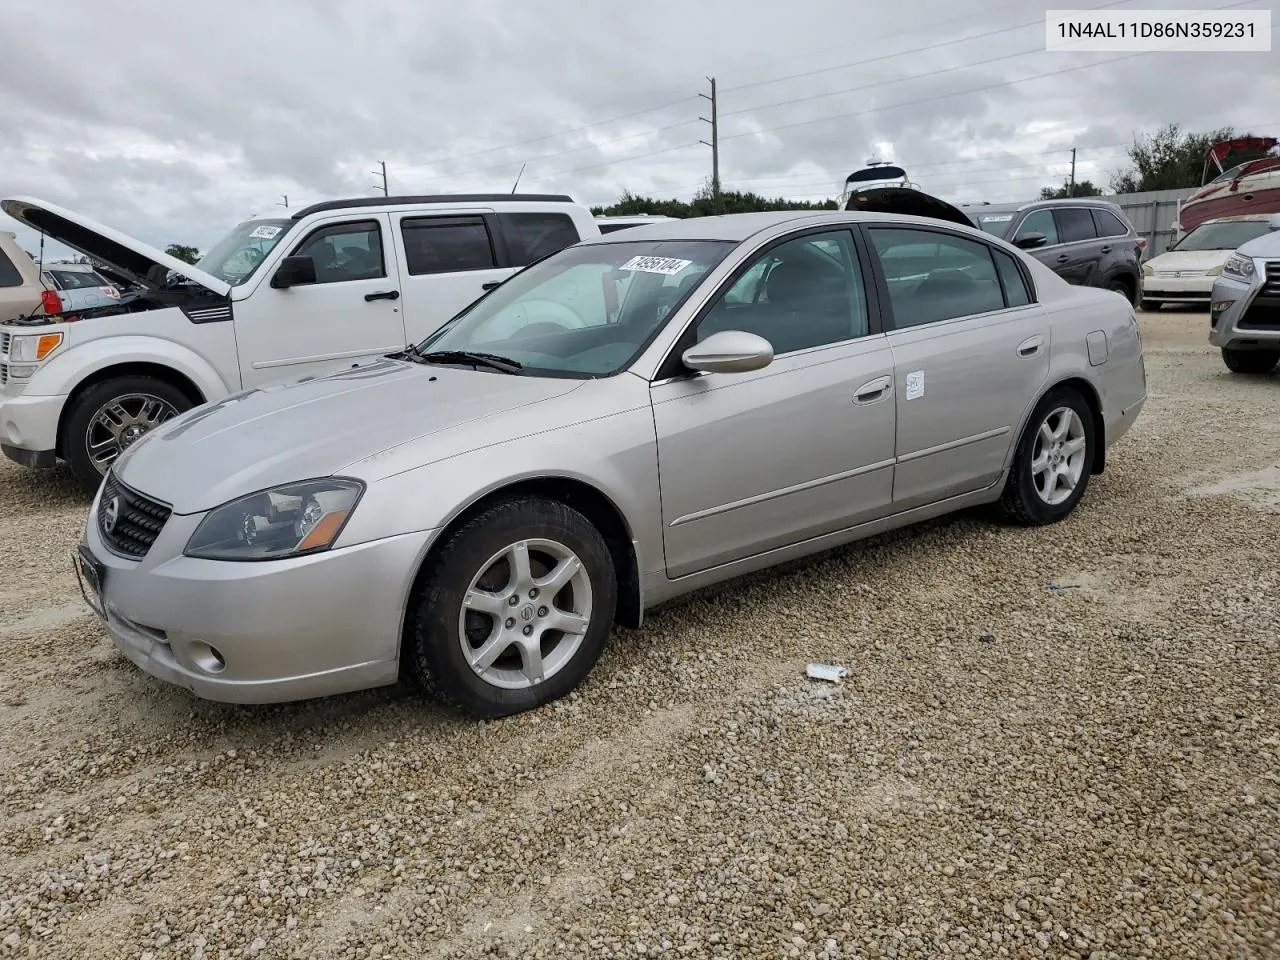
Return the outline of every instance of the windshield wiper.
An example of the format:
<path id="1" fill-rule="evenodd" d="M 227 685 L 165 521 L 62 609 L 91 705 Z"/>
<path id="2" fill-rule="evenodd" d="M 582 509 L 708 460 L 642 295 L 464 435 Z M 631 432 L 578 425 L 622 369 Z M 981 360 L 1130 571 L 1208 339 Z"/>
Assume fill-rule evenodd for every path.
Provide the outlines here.
<path id="1" fill-rule="evenodd" d="M 489 353 L 455 350 L 445 350 L 420 353 L 414 347 L 410 359 L 417 358 L 418 362 L 431 363 L 469 363 L 479 366 L 485 366 L 506 373 L 518 373 L 524 366 L 516 360 Z"/>

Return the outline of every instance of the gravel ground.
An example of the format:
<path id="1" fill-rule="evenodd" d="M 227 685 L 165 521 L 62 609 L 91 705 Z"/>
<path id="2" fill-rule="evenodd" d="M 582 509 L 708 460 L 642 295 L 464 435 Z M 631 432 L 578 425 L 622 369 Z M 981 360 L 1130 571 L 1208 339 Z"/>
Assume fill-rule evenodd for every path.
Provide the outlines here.
<path id="1" fill-rule="evenodd" d="M 1280 374 L 1259 380 L 1230 376 L 1207 344 L 1204 315 L 1168 312 L 1143 318 L 1152 399 L 1071 520 L 1030 533 L 963 516 L 896 534 L 657 612 L 642 632 L 621 632 L 580 694 L 544 710 L 491 724 L 458 720 L 395 689 L 297 705 L 244 709 L 204 703 L 145 678 L 118 655 L 81 604 L 68 560 L 86 510 L 64 477 L 0 466 L 0 556 L 7 574 L 0 631 L 0 958 L 435 957 L 943 957 L 1280 957 L 1280 642 L 1277 637 L 1280 510 Z M 807 659 L 846 664 L 852 676 L 836 688 L 803 677 Z"/>

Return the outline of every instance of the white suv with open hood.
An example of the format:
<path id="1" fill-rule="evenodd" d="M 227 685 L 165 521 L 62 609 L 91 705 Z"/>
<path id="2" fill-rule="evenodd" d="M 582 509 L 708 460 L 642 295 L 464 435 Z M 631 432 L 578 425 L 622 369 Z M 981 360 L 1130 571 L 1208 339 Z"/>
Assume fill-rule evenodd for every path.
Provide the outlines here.
<path id="1" fill-rule="evenodd" d="M 520 268 L 541 257 L 600 232 L 589 210 L 563 195 L 499 194 L 363 198 L 316 203 L 286 217 L 254 218 L 239 224 L 193 266 L 68 210 L 31 197 L 11 197 L 0 204 L 6 214 L 136 282 L 141 288 L 110 306 L 49 315 L 31 315 L 0 324 L 0 450 L 13 461 L 32 467 L 49 467 L 63 458 L 83 485 L 95 489 L 112 460 L 149 429 L 187 409 L 265 383 L 315 376 L 392 352 L 419 341 Z"/>

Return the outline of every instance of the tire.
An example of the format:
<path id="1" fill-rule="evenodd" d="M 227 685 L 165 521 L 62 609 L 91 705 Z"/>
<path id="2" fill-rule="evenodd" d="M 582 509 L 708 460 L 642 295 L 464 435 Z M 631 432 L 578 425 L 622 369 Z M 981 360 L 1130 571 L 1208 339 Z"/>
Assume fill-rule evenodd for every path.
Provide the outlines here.
<path id="1" fill-rule="evenodd" d="M 481 718 L 497 718 L 530 710 L 563 697 L 578 686 L 596 664 L 612 628 L 617 601 L 616 575 L 611 555 L 602 536 L 583 514 L 559 502 L 540 498 L 520 498 L 497 503 L 481 511 L 449 536 L 421 573 L 407 612 L 402 669 L 412 684 L 444 705 Z M 528 595 L 531 580 L 523 579 L 517 604 L 510 606 L 511 572 L 510 552 L 518 543 L 529 542 L 528 555 L 533 579 L 543 579 L 570 555 L 580 562 L 580 573 L 552 597 Z M 571 633 L 540 625 L 553 623 L 557 609 L 588 615 L 582 633 Z M 529 657 L 519 648 L 523 636 L 539 637 L 543 679 L 531 682 Z M 464 608 L 464 597 L 477 591 L 495 594 L 497 616 Z M 473 668 L 469 658 L 488 646 L 499 653 L 491 665 Z"/>
<path id="2" fill-rule="evenodd" d="M 1140 305 L 1141 310 L 1145 312 L 1158 312 L 1162 302 L 1148 299 L 1142 299 Z"/>
<path id="3" fill-rule="evenodd" d="M 1260 375 L 1269 373 L 1280 361 L 1280 351 L 1258 350 L 1243 350 L 1228 348 L 1222 348 L 1221 352 L 1225 364 L 1233 373 L 1252 375 Z"/>
<path id="4" fill-rule="evenodd" d="M 140 415 L 135 423 L 125 422 L 118 435 L 114 454 L 104 450 L 113 459 L 125 448 L 153 427 L 197 405 L 183 391 L 168 381 L 149 376 L 127 375 L 106 380 L 91 387 L 78 397 L 68 412 L 62 438 L 62 453 L 79 485 L 92 493 L 100 485 L 108 464 L 94 454 L 94 450 L 110 431 L 98 417 L 116 403 L 127 413 Z"/>
<path id="5" fill-rule="evenodd" d="M 1070 514 L 1083 497 L 1088 485 L 1097 441 L 1092 411 L 1084 397 L 1072 387 L 1058 387 L 1046 394 L 1037 405 L 1018 443 L 1000 506 L 1007 517 L 1022 525 L 1038 526 L 1056 523 Z M 1066 488 L 1057 481 L 1048 500 L 1041 492 L 1044 480 L 1038 484 L 1035 463 L 1042 452 L 1051 452 L 1042 450 L 1041 426 L 1059 426 L 1064 410 L 1074 414 L 1075 420 L 1069 420 L 1067 439 L 1084 439 L 1083 448 L 1075 454 L 1069 454 L 1062 462 L 1074 478 L 1074 486 L 1060 501 L 1053 498 L 1055 491 Z M 1070 445 L 1058 452 L 1067 455 Z M 1077 471 L 1075 456 L 1080 457 Z"/>
<path id="6" fill-rule="evenodd" d="M 1129 287 L 1124 281 L 1118 279 L 1114 279 L 1107 284 L 1107 289 L 1122 295 L 1131 305 L 1134 297 Z"/>

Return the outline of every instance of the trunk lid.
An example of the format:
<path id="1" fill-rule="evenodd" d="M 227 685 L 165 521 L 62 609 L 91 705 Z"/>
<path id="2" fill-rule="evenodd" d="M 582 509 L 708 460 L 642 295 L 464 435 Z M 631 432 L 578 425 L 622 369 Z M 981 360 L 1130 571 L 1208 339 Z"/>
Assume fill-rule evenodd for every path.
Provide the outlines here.
<path id="1" fill-rule="evenodd" d="M 927 217 L 960 224 L 972 228 L 976 225 L 960 208 L 920 190 L 896 186 L 858 190 L 850 195 L 844 208 L 848 211 L 853 211 Z"/>
<path id="2" fill-rule="evenodd" d="M 232 288 L 228 283 L 118 231 L 105 226 L 72 211 L 33 197 L 20 196 L 5 199 L 0 204 L 0 209 L 17 221 L 96 261 L 100 261 L 132 280 L 154 290 L 163 288 L 168 271 L 172 271 L 220 296 L 227 296 Z"/>

